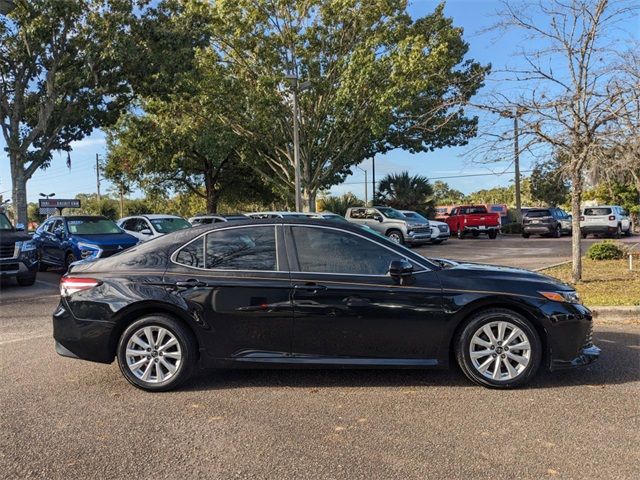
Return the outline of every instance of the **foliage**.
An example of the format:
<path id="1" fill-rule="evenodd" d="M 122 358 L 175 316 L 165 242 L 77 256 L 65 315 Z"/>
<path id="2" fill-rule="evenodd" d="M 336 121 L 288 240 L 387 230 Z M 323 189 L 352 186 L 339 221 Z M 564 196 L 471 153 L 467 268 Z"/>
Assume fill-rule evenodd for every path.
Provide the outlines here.
<path id="1" fill-rule="evenodd" d="M 583 281 L 573 284 L 586 306 L 633 306 L 640 306 L 640 269 L 630 271 L 626 259 L 612 260 L 592 260 L 585 258 L 584 263 Z M 545 270 L 545 273 L 566 282 L 572 282 L 571 265 L 567 264 Z"/>
<path id="2" fill-rule="evenodd" d="M 319 211 L 326 211 L 335 213 L 342 216 L 346 214 L 347 209 L 351 207 L 364 206 L 364 202 L 351 192 L 349 192 L 339 196 L 325 196 L 320 198 L 318 202 Z"/>
<path id="3" fill-rule="evenodd" d="M 400 210 L 426 211 L 430 217 L 433 210 L 433 189 L 427 177 L 417 175 L 411 176 L 405 171 L 398 174 L 388 174 L 379 182 L 377 194 L 376 203 L 387 205 Z"/>
<path id="4" fill-rule="evenodd" d="M 619 205 L 630 211 L 636 208 L 640 205 L 640 193 L 635 186 L 629 183 L 622 183 L 615 181 L 603 181 L 594 187 L 585 191 L 583 197 L 586 200 L 595 200 L 603 204 L 608 204 Z"/>
<path id="5" fill-rule="evenodd" d="M 483 189 L 473 192 L 466 197 L 466 202 L 473 204 L 505 204 L 511 206 L 515 206 L 515 184 L 507 187 L 496 187 L 489 189 Z M 527 178 L 521 179 L 521 200 L 523 205 L 535 205 L 536 203 L 533 199 L 531 193 L 531 181 Z"/>
<path id="6" fill-rule="evenodd" d="M 476 118 L 466 118 L 462 107 L 481 86 L 488 68 L 465 58 L 469 46 L 462 40 L 462 30 L 453 26 L 451 19 L 444 17 L 444 5 L 437 6 L 433 13 L 414 21 L 406 11 L 406 0 L 392 0 L 363 2 L 327 0 L 280 0 L 219 0 L 212 4 L 212 58 L 212 64 L 225 65 L 231 78 L 238 80 L 239 94 L 246 101 L 231 113 L 221 112 L 226 121 L 252 150 L 256 168 L 281 192 L 290 195 L 294 184 L 293 118 L 292 109 L 293 93 L 298 94 L 300 110 L 300 158 L 303 194 L 307 208 L 315 208 L 314 199 L 318 192 L 344 180 L 354 166 L 375 154 L 397 148 L 418 152 L 453 145 L 464 145 L 476 132 Z M 286 82 L 286 74 L 296 75 L 302 84 Z"/>
<path id="7" fill-rule="evenodd" d="M 587 257 L 592 260 L 611 260 L 620 259 L 624 257 L 624 252 L 620 246 L 614 242 L 610 241 L 603 241 L 591 245 L 587 252 Z"/>
<path id="8" fill-rule="evenodd" d="M 564 163 L 561 156 L 556 156 L 553 159 L 537 163 L 534 167 L 530 177 L 531 185 L 531 195 L 534 200 L 541 202 L 549 206 L 557 206 L 565 203 L 569 200 L 570 187 L 569 183 L 564 177 L 562 170 Z"/>
<path id="9" fill-rule="evenodd" d="M 433 201 L 435 205 L 457 205 L 465 203 L 465 195 L 460 191 L 450 188 L 448 183 L 438 180 L 433 183 Z"/>

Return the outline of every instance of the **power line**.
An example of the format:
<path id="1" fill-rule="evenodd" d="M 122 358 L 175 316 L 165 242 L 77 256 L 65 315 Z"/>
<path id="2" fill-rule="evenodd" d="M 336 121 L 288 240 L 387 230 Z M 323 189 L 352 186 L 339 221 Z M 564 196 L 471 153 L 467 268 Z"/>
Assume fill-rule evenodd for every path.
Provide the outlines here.
<path id="1" fill-rule="evenodd" d="M 505 171 L 497 173 L 488 173 L 470 174 L 458 175 L 435 177 L 428 177 L 429 180 L 442 180 L 446 179 L 467 178 L 472 177 L 491 176 L 495 176 L 512 175 L 516 173 L 513 171 Z M 365 183 L 360 181 L 355 182 L 344 182 L 340 185 L 360 184 Z M 531 170 L 520 170 L 520 173 L 528 173 L 534 171 L 530 169 Z"/>

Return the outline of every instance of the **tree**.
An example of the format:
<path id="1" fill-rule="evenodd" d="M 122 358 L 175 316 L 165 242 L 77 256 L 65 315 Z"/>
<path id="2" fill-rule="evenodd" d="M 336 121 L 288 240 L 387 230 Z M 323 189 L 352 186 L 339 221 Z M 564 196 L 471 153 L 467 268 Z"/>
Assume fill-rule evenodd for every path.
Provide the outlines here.
<path id="1" fill-rule="evenodd" d="M 435 205 L 455 205 L 463 203 L 465 200 L 465 195 L 460 191 L 451 188 L 448 183 L 438 180 L 433 183 L 433 200 Z"/>
<path id="2" fill-rule="evenodd" d="M 557 156 L 545 162 L 540 162 L 535 165 L 531 173 L 530 182 L 531 180 L 531 194 L 534 200 L 545 203 L 549 206 L 555 206 L 566 203 L 569 197 L 569 183 L 563 178 L 563 164 L 561 158 Z"/>
<path id="3" fill-rule="evenodd" d="M 488 68 L 464 58 L 469 46 L 462 40 L 462 30 L 445 17 L 442 4 L 431 14 L 414 21 L 406 11 L 406 0 L 347 1 L 329 0 L 280 0 L 218 0 L 212 6 L 212 51 L 220 56 L 219 62 L 229 68 L 232 75 L 242 86 L 247 107 L 224 118 L 235 132 L 254 148 L 257 169 L 281 191 L 291 195 L 294 185 L 294 165 L 292 97 L 295 93 L 300 105 L 300 158 L 304 209 L 314 209 L 316 193 L 344 180 L 354 166 L 375 154 L 397 148 L 418 152 L 454 145 L 464 145 L 476 132 L 476 119 L 466 117 L 462 107 L 481 86 Z"/>
<path id="4" fill-rule="evenodd" d="M 624 0 L 532 0 L 515 3 L 504 0 L 498 14 L 501 19 L 496 28 L 523 32 L 527 37 L 518 53 L 525 67 L 507 68 L 501 83 L 504 91 L 504 81 L 526 82 L 526 87 L 520 95 L 511 99 L 498 92 L 487 107 L 498 113 L 517 118 L 520 124 L 520 142 L 529 151 L 542 145 L 545 156 L 551 151 L 562 152 L 566 157 L 564 171 L 571 184 L 571 207 L 573 219 L 572 252 L 572 277 L 575 283 L 580 281 L 582 273 L 580 222 L 580 209 L 586 174 L 598 157 L 598 153 L 611 133 L 610 127 L 627 113 L 628 93 L 637 83 L 624 80 L 629 77 L 620 54 L 624 22 L 635 15 L 640 7 L 636 2 Z M 504 159 L 496 143 L 513 145 L 514 138 L 507 135 L 495 134 L 490 150 Z"/>
<path id="5" fill-rule="evenodd" d="M 338 214 L 338 215 L 345 216 L 347 209 L 353 207 L 364 206 L 364 201 L 360 199 L 354 194 L 350 192 L 348 192 L 340 196 L 327 196 L 321 197 L 319 201 L 320 211 L 326 211 Z"/>
<path id="6" fill-rule="evenodd" d="M 397 209 L 429 212 L 433 210 L 433 189 L 429 181 L 426 177 L 418 175 L 411 176 L 405 171 L 398 174 L 388 174 L 380 181 L 377 194 L 378 196 L 377 201 Z"/>
<path id="7" fill-rule="evenodd" d="M 132 51 L 127 28 L 133 17 L 130 2 L 114 1 L 106 3 L 100 0 L 34 0 L 15 2 L 15 7 L 8 16 L 0 16 L 0 123 L 10 163 L 13 199 L 19 223 L 27 223 L 26 183 L 39 168 L 47 168 L 52 158 L 52 152 L 57 150 L 70 151 L 72 142 L 79 140 L 91 133 L 94 128 L 113 123 L 132 94 L 125 80 L 127 67 L 133 64 L 123 59 L 123 55 Z"/>

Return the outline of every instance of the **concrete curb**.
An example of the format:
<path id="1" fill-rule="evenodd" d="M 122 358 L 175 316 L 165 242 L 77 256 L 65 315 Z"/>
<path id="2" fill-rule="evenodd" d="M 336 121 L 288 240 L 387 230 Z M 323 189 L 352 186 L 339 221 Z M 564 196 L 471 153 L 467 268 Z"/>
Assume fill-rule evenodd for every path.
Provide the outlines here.
<path id="1" fill-rule="evenodd" d="M 588 307 L 592 312 L 595 323 L 640 323 L 640 306 L 594 306 L 592 307 Z"/>
<path id="2" fill-rule="evenodd" d="M 538 272 L 556 267 L 572 263 L 572 260 L 567 260 L 561 262 L 549 265 L 532 270 L 532 271 L 537 272 Z"/>

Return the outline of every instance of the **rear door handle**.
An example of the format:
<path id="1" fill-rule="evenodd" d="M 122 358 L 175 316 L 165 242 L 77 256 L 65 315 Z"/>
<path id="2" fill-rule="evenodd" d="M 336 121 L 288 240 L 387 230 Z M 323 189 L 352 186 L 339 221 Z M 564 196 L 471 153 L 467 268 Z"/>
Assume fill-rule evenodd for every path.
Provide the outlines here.
<path id="1" fill-rule="evenodd" d="M 203 287 L 207 286 L 207 283 L 194 279 L 187 279 L 189 280 L 175 282 L 176 287 L 191 288 Z"/>
<path id="2" fill-rule="evenodd" d="M 327 286 L 313 283 L 308 283 L 310 284 L 297 284 L 293 286 L 294 290 L 303 291 L 313 293 L 318 293 L 318 292 L 327 290 Z"/>

